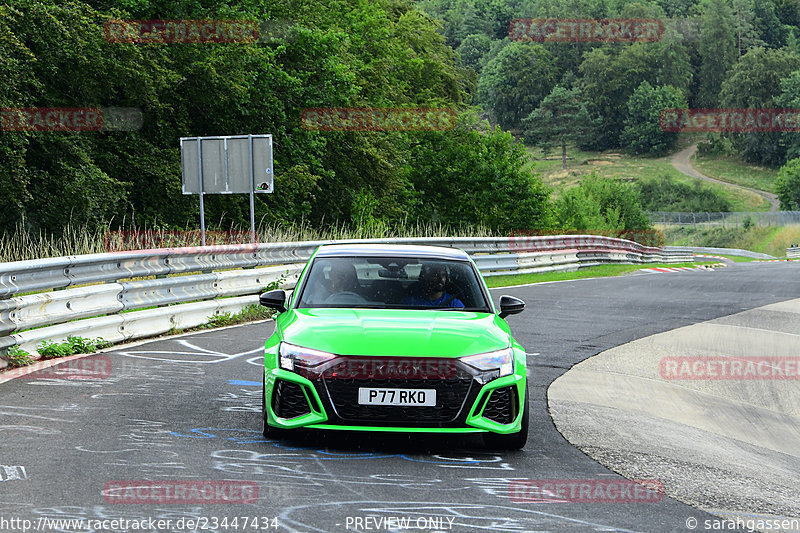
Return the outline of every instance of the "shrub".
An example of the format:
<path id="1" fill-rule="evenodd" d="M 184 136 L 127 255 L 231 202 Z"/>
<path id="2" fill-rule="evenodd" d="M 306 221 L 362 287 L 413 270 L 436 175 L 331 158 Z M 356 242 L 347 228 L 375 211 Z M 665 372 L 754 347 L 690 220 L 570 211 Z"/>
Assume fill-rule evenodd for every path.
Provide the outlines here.
<path id="1" fill-rule="evenodd" d="M 775 183 L 780 203 L 781 210 L 800 210 L 800 158 L 788 161 L 781 169 Z"/>
<path id="2" fill-rule="evenodd" d="M 14 368 L 30 365 L 33 361 L 31 354 L 17 346 L 10 346 L 4 359 L 8 362 L 9 367 Z"/>
<path id="3" fill-rule="evenodd" d="M 661 177 L 643 180 L 637 183 L 642 204 L 645 210 L 650 211 L 708 212 L 730 212 L 730 202 L 717 194 L 713 189 L 697 182 L 692 185 L 678 181 L 667 175 Z"/>
<path id="4" fill-rule="evenodd" d="M 86 339 L 79 336 L 68 336 L 65 342 L 59 343 L 49 341 L 45 341 L 38 347 L 38 351 L 43 359 L 50 359 L 68 356 L 78 354 L 89 354 L 94 353 L 99 349 L 107 348 L 113 344 L 101 338 L 91 339 Z"/>
<path id="5" fill-rule="evenodd" d="M 649 221 L 642 209 L 637 191 L 633 186 L 618 179 L 609 179 L 592 174 L 582 180 L 579 186 L 566 190 L 555 203 L 555 214 L 558 227 L 567 229 L 610 230 L 636 230 L 649 228 Z"/>

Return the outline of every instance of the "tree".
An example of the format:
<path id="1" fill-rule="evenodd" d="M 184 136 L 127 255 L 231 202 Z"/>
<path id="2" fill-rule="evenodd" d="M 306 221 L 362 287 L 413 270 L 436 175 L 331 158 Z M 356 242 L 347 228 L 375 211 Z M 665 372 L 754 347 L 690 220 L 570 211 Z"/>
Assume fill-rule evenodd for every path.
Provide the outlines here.
<path id="1" fill-rule="evenodd" d="M 800 61 L 794 53 L 783 49 L 772 49 L 757 47 L 746 53 L 732 69 L 723 83 L 720 98 L 721 106 L 729 108 L 773 108 L 776 104 L 776 98 L 780 97 L 781 87 L 776 81 L 787 77 L 800 66 Z M 786 135 L 778 132 L 729 133 L 734 146 L 748 161 L 778 167 L 786 161 Z"/>
<path id="2" fill-rule="evenodd" d="M 276 192 L 256 197 L 256 217 L 271 222 L 352 223 L 362 190 L 377 202 L 374 217 L 399 220 L 408 213 L 414 199 L 413 188 L 400 177 L 419 133 L 314 132 L 303 129 L 299 116 L 303 108 L 324 106 L 464 108 L 471 80 L 440 32 L 440 24 L 417 9 L 410 0 L 289 0 L 233 2 L 165 2 L 161 0 L 103 1 L 17 0 L 0 6 L 0 107 L 132 107 L 141 110 L 145 121 L 140 131 L 75 133 L 5 132 L 0 136 L 0 231 L 13 231 L 24 216 L 30 230 L 58 231 L 67 224 L 103 226 L 113 219 L 115 225 L 136 215 L 136 224 L 183 228 L 198 221 L 197 197 L 181 195 L 179 137 L 266 131 L 274 135 Z M 108 19 L 203 19 L 294 20 L 293 28 L 266 41 L 252 44 L 186 44 L 165 46 L 107 42 L 102 31 Z M 242 195 L 218 195 L 206 197 L 207 219 L 227 226 L 247 223 L 249 203 Z"/>
<path id="3" fill-rule="evenodd" d="M 663 9 L 667 17 L 685 17 L 689 15 L 691 10 L 695 4 L 695 0 L 655 0 Z"/>
<path id="4" fill-rule="evenodd" d="M 754 25 L 759 34 L 760 38 L 765 42 L 767 46 L 774 48 L 779 48 L 785 44 L 786 34 L 784 27 L 777 15 L 776 8 L 774 0 L 753 0 L 753 19 Z"/>
<path id="5" fill-rule="evenodd" d="M 651 47 L 647 49 L 650 53 L 649 61 L 651 77 L 647 80 L 654 85 L 671 86 L 687 95 L 693 80 L 693 71 L 685 37 L 675 29 L 672 24 L 667 24 L 662 39 L 656 43 L 652 43 Z"/>
<path id="6" fill-rule="evenodd" d="M 421 134 L 403 171 L 403 177 L 416 193 L 416 206 L 412 213 L 417 219 L 432 220 L 452 227 L 464 223 L 483 226 L 502 232 L 531 229 L 546 229 L 550 227 L 549 210 L 549 190 L 539 178 L 522 169 L 529 159 L 524 146 L 498 127 L 490 128 L 487 122 L 480 123 L 471 112 L 459 116 L 456 129 L 445 132 L 432 132 Z"/>
<path id="7" fill-rule="evenodd" d="M 756 46 L 763 46 L 764 42 L 759 37 L 759 32 L 755 25 L 755 17 L 752 7 L 752 0 L 733 0 L 733 9 L 736 20 L 736 34 L 738 57 L 740 57 L 750 49 Z"/>
<path id="8" fill-rule="evenodd" d="M 502 39 L 508 35 L 508 29 L 510 21 L 517 16 L 517 7 L 514 3 L 507 0 L 491 0 L 487 1 L 477 2 L 478 9 L 482 17 L 491 22 L 493 29 L 492 36 L 497 39 Z"/>
<path id="9" fill-rule="evenodd" d="M 756 47 L 746 53 L 733 67 L 729 72 L 722 83 L 719 97 L 720 103 L 723 107 L 745 108 L 769 107 L 773 105 L 773 98 L 780 94 L 780 86 L 776 81 L 787 77 L 800 66 L 800 61 L 794 53 L 783 49 L 771 49 L 760 47 Z"/>
<path id="10" fill-rule="evenodd" d="M 444 18 L 447 22 L 445 29 L 445 35 L 447 39 L 447 43 L 453 48 L 457 48 L 466 36 L 477 33 L 483 33 L 489 35 L 493 34 L 493 26 L 492 21 L 487 19 L 481 15 L 480 8 L 475 0 L 455 0 L 450 8 L 444 13 Z"/>
<path id="11" fill-rule="evenodd" d="M 82 4 L 77 4 L 21 0 L 11 9 L 1 5 L 3 70 L 18 70 L 17 77 L 0 82 L 1 107 L 137 107 L 157 117 L 162 106 L 156 92 L 174 82 L 165 72 L 164 64 L 169 62 L 161 49 L 147 50 L 123 43 L 110 51 L 101 29 L 108 17 Z M 0 197 L 3 229 L 12 231 L 24 215 L 28 230 L 59 233 L 65 226 L 103 225 L 114 218 L 121 219 L 130 200 L 130 186 L 123 171 L 125 152 L 117 150 L 129 132 L 29 132 L 4 134 L 0 135 L 0 193 L 9 193 Z"/>
<path id="12" fill-rule="evenodd" d="M 561 145 L 562 153 L 562 169 L 566 169 L 566 142 L 580 140 L 595 126 L 587 110 L 580 88 L 569 89 L 557 86 L 543 100 L 538 108 L 522 121 L 525 126 L 525 141 L 531 143 L 548 144 L 554 140 Z"/>
<path id="13" fill-rule="evenodd" d="M 673 147 L 678 137 L 678 133 L 664 131 L 661 127 L 661 112 L 667 109 L 683 109 L 687 108 L 686 100 L 681 91 L 669 86 L 654 87 L 644 80 L 628 100 L 626 124 L 621 137 L 621 141 L 631 153 L 658 155 L 665 153 Z"/>
<path id="14" fill-rule="evenodd" d="M 789 160 L 781 169 L 775 183 L 776 189 L 780 203 L 781 210 L 785 210 L 796 211 L 800 210 L 800 158 Z"/>
<path id="15" fill-rule="evenodd" d="M 717 107 L 717 96 L 728 71 L 736 61 L 737 49 L 735 32 L 736 22 L 733 12 L 727 0 L 706 0 L 701 18 L 701 33 L 698 49 L 701 60 L 700 71 L 699 103 L 705 107 Z"/>
<path id="16" fill-rule="evenodd" d="M 586 53 L 579 70 L 581 75 L 580 85 L 587 100 L 587 106 L 591 115 L 600 118 L 601 126 L 594 135 L 581 145 L 582 147 L 600 149 L 620 147 L 620 137 L 625 125 L 628 98 L 644 80 L 659 85 L 668 85 L 687 93 L 692 77 L 689 59 L 682 37 L 676 31 L 668 29 L 659 43 L 637 43 L 624 47 L 616 55 L 614 49 L 597 48 Z"/>
<path id="17" fill-rule="evenodd" d="M 800 70 L 797 70 L 789 76 L 783 79 L 780 84 L 781 88 L 781 94 L 774 99 L 777 106 L 783 108 L 796 109 L 800 108 Z M 782 143 L 786 148 L 786 158 L 791 159 L 800 157 L 800 133 L 785 133 L 781 135 L 782 139 Z"/>
<path id="18" fill-rule="evenodd" d="M 471 34 L 464 38 L 457 50 L 461 65 L 466 68 L 471 68 L 479 75 L 483 67 L 483 58 L 489 52 L 492 42 L 490 37 L 482 33 L 478 34 Z"/>
<path id="19" fill-rule="evenodd" d="M 480 101 L 487 109 L 493 119 L 503 127 L 516 129 L 520 127 L 522 119 L 530 114 L 550 91 L 558 78 L 551 54 L 542 45 L 522 42 L 512 42 L 506 46 L 492 59 L 485 66 L 478 83 L 478 96 Z"/>
<path id="20" fill-rule="evenodd" d="M 13 32 L 11 23 L 16 23 L 17 13 L 6 5 L 0 5 L 0 55 L 3 59 L 0 63 L 0 108 L 29 107 L 33 105 L 35 96 L 41 89 L 40 85 L 33 74 L 33 68 L 36 58 L 29 48 Z M 25 206 L 30 200 L 29 183 L 31 177 L 25 159 L 25 154 L 32 135 L 24 132 L 1 131 L 0 136 L 0 231 L 13 231 L 23 215 Z"/>
<path id="21" fill-rule="evenodd" d="M 776 14 L 782 23 L 786 26 L 796 28 L 800 27 L 800 4 L 795 0 L 774 0 Z"/>

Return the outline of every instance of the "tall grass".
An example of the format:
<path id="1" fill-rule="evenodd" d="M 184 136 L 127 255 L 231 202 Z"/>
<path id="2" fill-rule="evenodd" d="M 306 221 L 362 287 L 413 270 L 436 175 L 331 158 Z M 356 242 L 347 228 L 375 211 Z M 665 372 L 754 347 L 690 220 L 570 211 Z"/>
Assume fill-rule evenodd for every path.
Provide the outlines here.
<path id="1" fill-rule="evenodd" d="M 23 228 L 21 222 L 13 233 L 0 234 L 0 262 L 17 261 L 49 257 L 56 257 L 81 254 L 98 253 L 105 251 L 103 248 L 105 229 L 90 229 L 85 227 L 65 226 L 62 230 L 61 234 L 33 233 Z"/>
<path id="2" fill-rule="evenodd" d="M 60 233 L 35 233 L 25 229 L 21 222 L 13 233 L 0 234 L 0 262 L 7 262 L 117 251 L 188 246 L 200 246 L 202 233 L 196 229 L 181 230 L 157 228 L 146 228 L 131 230 L 116 230 L 109 227 L 94 228 L 66 225 Z M 391 225 L 379 221 L 354 227 L 338 223 L 315 229 L 307 223 L 289 224 L 261 224 L 257 229 L 257 241 L 261 243 L 405 237 L 455 237 L 460 236 L 481 237 L 496 236 L 492 231 L 480 226 L 463 225 L 455 227 L 420 222 Z M 211 227 L 207 232 L 207 245 L 250 243 L 250 229 L 235 228 L 229 231 Z"/>

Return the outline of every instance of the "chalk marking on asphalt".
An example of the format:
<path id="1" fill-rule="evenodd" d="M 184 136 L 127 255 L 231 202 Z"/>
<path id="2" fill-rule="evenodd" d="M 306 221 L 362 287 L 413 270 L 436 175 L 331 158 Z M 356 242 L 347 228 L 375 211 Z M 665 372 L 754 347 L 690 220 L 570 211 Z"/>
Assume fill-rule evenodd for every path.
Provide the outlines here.
<path id="1" fill-rule="evenodd" d="M 186 348 L 196 350 L 195 352 L 162 350 L 140 351 L 122 351 L 117 353 L 127 357 L 160 361 L 172 363 L 207 364 L 215 364 L 233 360 L 240 357 L 256 353 L 264 349 L 262 346 L 256 348 L 248 351 L 232 354 L 211 350 L 199 347 L 186 340 L 179 340 L 176 342 Z M 206 359 L 178 359 L 167 357 L 153 357 L 153 355 L 175 355 L 198 356 Z"/>
<path id="2" fill-rule="evenodd" d="M 229 385 L 248 386 L 262 386 L 261 382 L 254 381 L 250 381 L 238 380 L 229 379 L 228 382 Z"/>

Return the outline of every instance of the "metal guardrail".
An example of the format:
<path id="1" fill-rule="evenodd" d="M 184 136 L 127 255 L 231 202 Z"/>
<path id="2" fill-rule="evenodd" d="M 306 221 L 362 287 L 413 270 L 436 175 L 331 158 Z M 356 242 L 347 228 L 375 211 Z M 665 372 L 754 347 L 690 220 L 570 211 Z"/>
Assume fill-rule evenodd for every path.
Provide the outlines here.
<path id="1" fill-rule="evenodd" d="M 800 259 L 800 247 L 799 247 L 795 245 L 789 248 L 787 248 L 787 258 L 790 259 Z"/>
<path id="2" fill-rule="evenodd" d="M 800 224 L 800 211 L 754 212 L 662 212 L 648 212 L 648 217 L 651 225 L 673 226 L 712 227 L 738 227 L 747 225 L 758 226 L 783 226 Z"/>
<path id="3" fill-rule="evenodd" d="M 334 241 L 305 242 L 162 249 L 74 256 L 0 264 L 0 353 L 14 344 L 36 356 L 38 346 L 45 340 L 60 342 L 72 335 L 122 342 L 202 325 L 213 315 L 227 312 L 234 313 L 258 301 L 257 295 L 266 287 L 277 282 L 287 289 L 293 287 L 304 264 L 317 247 Z M 676 247 L 656 248 L 621 239 L 588 235 L 562 236 L 517 236 L 502 238 L 415 238 L 342 241 L 337 242 L 433 245 L 460 248 L 470 253 L 485 276 L 559 270 L 570 270 L 606 263 L 684 262 L 692 259 L 692 250 Z"/>
<path id="4" fill-rule="evenodd" d="M 694 253 L 707 254 L 713 254 L 732 255 L 746 257 L 756 259 L 762 259 L 769 260 L 776 259 L 773 256 L 762 253 L 754 252 L 747 250 L 727 248 L 709 247 L 680 247 L 683 249 L 687 249 Z M 663 249 L 668 250 L 673 247 L 667 246 Z"/>

